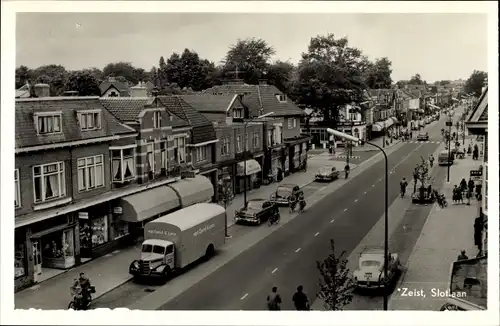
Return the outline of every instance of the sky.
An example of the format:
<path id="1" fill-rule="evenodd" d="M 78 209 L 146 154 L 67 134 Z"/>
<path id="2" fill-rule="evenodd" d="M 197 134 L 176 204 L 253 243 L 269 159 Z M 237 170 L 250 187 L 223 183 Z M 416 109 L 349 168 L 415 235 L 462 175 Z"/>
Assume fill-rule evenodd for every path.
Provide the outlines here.
<path id="1" fill-rule="evenodd" d="M 414 14 L 410 13 L 394 14 L 287 14 L 193 13 L 18 13 L 16 17 L 16 66 L 23 65 L 33 68 L 48 64 L 60 64 L 69 69 L 96 67 L 102 69 L 107 63 L 121 61 L 130 62 L 135 66 L 148 70 L 157 65 L 161 55 L 166 59 L 174 52 L 181 52 L 186 48 L 196 51 L 201 57 L 219 63 L 225 55 L 230 45 L 241 39 L 252 37 L 262 38 L 275 48 L 276 54 L 273 59 L 297 63 L 301 57 L 301 53 L 306 51 L 311 37 L 333 33 L 339 37 L 348 36 L 350 45 L 360 49 L 371 59 L 387 56 L 392 62 L 392 80 L 407 80 L 417 73 L 426 81 L 467 79 L 474 69 L 487 71 L 487 48 L 488 44 L 487 25 L 487 15 L 455 13 L 446 14 Z"/>

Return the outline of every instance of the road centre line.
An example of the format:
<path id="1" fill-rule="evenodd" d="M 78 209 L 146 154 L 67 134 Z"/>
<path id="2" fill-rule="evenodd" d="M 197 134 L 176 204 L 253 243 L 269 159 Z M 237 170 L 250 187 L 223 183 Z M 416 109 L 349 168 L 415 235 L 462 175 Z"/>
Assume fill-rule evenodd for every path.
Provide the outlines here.
<path id="1" fill-rule="evenodd" d="M 300 248 L 299 248 L 294 251 L 297 253 L 302 249 Z"/>
<path id="2" fill-rule="evenodd" d="M 367 194 L 366 190 L 364 193 L 365 194 Z"/>
<path id="3" fill-rule="evenodd" d="M 359 199 L 355 199 L 354 202 L 357 202 L 358 200 Z"/>
<path id="4" fill-rule="evenodd" d="M 279 268 L 275 268 L 272 272 L 273 275 L 278 269 Z"/>
<path id="5" fill-rule="evenodd" d="M 318 236 L 319 234 L 319 232 L 317 232 L 317 234 L 316 232 L 314 236 Z"/>
<path id="6" fill-rule="evenodd" d="M 347 211 L 347 207 L 346 209 L 345 207 L 344 212 Z"/>
<path id="7" fill-rule="evenodd" d="M 332 223 L 334 222 L 334 219 L 333 219 L 329 222 Z"/>
<path id="8" fill-rule="evenodd" d="M 248 295 L 248 293 L 245 293 L 240 299 L 240 300 L 244 300 Z"/>

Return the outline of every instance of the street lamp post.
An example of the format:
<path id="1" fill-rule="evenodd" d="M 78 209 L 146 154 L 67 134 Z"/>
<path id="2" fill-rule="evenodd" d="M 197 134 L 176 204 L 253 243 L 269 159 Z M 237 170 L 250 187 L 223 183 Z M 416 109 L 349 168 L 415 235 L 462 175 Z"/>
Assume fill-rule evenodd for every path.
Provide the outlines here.
<path id="1" fill-rule="evenodd" d="M 449 161 L 450 161 L 451 149 L 451 128 L 453 123 L 452 122 L 451 115 L 449 115 L 449 119 L 447 123 L 448 125 L 448 153 L 447 172 L 447 183 L 451 182 L 450 181 L 450 167 L 451 165 Z"/>
<path id="2" fill-rule="evenodd" d="M 384 120 L 383 123 L 383 142 L 382 147 L 385 148 L 385 142 L 386 126 L 386 120 Z"/>
<path id="3" fill-rule="evenodd" d="M 246 121 L 244 124 L 244 145 L 243 143 L 244 149 L 243 155 L 244 163 L 244 207 L 247 207 L 247 151 L 249 150 L 247 147 L 248 140 L 247 133 L 247 126 L 249 122 L 252 122 L 274 114 L 274 112 L 270 112 L 259 116 L 254 119 Z"/>
<path id="4" fill-rule="evenodd" d="M 389 219 L 388 206 L 388 160 L 387 155 L 383 148 L 373 143 L 366 141 L 364 141 L 356 137 L 328 128 L 327 127 L 327 132 L 333 135 L 358 143 L 364 142 L 377 148 L 383 153 L 385 162 L 385 203 L 384 207 L 385 211 L 384 224 L 385 224 L 384 229 L 384 277 L 387 277 L 388 273 L 388 257 L 389 253 L 388 246 L 388 223 Z M 384 291 L 383 304 L 383 309 L 388 311 L 388 291 Z"/>

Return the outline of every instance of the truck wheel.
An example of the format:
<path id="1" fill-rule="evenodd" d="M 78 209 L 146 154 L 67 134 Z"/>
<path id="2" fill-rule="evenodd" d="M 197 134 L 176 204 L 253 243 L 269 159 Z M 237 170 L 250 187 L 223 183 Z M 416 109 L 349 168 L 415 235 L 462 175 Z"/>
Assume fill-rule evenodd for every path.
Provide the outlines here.
<path id="1" fill-rule="evenodd" d="M 215 253 L 215 249 L 213 245 L 214 244 L 211 244 L 207 247 L 205 256 L 206 260 L 208 260 L 212 257 L 213 257 Z"/>
<path id="2" fill-rule="evenodd" d="M 166 266 L 162 272 L 161 279 L 163 283 L 165 283 L 169 280 L 170 276 L 170 271 L 168 265 L 167 268 Z"/>

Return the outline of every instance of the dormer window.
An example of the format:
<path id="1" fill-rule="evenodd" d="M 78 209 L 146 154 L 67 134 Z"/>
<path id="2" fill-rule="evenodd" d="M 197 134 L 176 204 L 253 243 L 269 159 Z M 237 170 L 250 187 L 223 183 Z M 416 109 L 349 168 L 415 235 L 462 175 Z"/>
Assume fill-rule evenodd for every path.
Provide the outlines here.
<path id="1" fill-rule="evenodd" d="M 287 100 L 286 95 L 280 94 L 276 94 L 276 97 L 279 102 L 284 103 L 282 102 L 287 102 Z"/>
<path id="2" fill-rule="evenodd" d="M 96 110 L 94 111 L 82 111 L 78 112 L 78 119 L 80 126 L 80 130 L 85 131 L 96 130 L 101 129 L 101 114 L 100 110 Z"/>
<path id="3" fill-rule="evenodd" d="M 46 134 L 61 133 L 61 122 L 62 112 L 48 112 L 46 113 L 36 113 L 35 118 L 37 130 L 38 134 Z"/>
<path id="4" fill-rule="evenodd" d="M 244 118 L 243 115 L 243 109 L 241 108 L 237 108 L 233 109 L 233 117 L 237 119 L 239 118 L 240 119 Z"/>
<path id="5" fill-rule="evenodd" d="M 156 128 L 161 128 L 161 113 L 160 111 L 156 111 L 154 112 L 153 113 L 153 127 Z"/>

